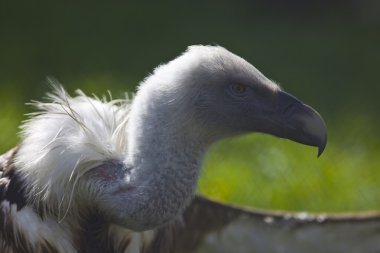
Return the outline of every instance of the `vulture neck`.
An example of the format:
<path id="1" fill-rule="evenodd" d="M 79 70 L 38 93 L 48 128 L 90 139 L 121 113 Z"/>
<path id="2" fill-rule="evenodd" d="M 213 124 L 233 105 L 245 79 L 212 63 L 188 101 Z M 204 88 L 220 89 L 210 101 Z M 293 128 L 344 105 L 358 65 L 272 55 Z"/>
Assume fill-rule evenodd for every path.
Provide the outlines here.
<path id="1" fill-rule="evenodd" d="M 128 157 L 126 162 L 132 169 L 129 184 L 136 187 L 136 196 L 139 202 L 139 208 L 136 208 L 136 213 L 131 215 L 144 222 L 143 226 L 136 229 L 145 229 L 162 224 L 176 217 L 189 203 L 196 189 L 198 178 L 204 155 L 210 143 L 196 124 L 191 124 L 192 114 L 181 112 L 180 106 L 164 102 L 140 99 L 138 95 L 132 105 L 129 121 L 128 132 Z"/>

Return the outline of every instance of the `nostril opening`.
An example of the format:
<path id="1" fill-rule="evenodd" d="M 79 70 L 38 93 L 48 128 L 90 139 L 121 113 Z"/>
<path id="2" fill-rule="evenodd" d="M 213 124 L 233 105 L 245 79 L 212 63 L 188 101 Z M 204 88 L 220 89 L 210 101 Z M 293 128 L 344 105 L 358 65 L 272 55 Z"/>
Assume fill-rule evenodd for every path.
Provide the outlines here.
<path id="1" fill-rule="evenodd" d="M 298 109 L 298 108 L 302 107 L 302 102 L 300 101 L 296 98 L 291 95 L 281 91 L 281 92 L 278 93 L 279 98 L 278 99 L 278 103 L 279 109 L 278 107 L 278 112 L 282 114 L 282 116 L 289 117 L 295 113 Z"/>

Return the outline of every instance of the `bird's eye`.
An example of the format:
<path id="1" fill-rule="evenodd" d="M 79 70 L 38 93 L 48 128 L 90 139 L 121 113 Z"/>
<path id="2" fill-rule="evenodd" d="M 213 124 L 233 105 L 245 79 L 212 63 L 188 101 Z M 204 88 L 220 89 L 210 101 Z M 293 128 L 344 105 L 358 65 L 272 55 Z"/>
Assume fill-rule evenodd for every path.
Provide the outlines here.
<path id="1" fill-rule="evenodd" d="M 239 96 L 244 96 L 247 92 L 247 87 L 244 85 L 235 83 L 230 86 L 230 87 L 233 94 Z"/>

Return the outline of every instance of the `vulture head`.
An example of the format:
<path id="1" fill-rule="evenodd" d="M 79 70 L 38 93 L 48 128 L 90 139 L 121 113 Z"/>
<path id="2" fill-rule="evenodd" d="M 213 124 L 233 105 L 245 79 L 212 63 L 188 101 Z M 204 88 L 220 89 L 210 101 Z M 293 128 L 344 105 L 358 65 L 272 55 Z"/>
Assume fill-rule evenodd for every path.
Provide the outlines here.
<path id="1" fill-rule="evenodd" d="M 223 138 L 245 133 L 258 132 L 269 134 L 308 145 L 318 147 L 318 156 L 322 153 L 326 144 L 326 126 L 320 115 L 312 108 L 291 95 L 281 90 L 279 86 L 265 76 L 252 65 L 240 57 L 219 46 L 191 46 L 184 54 L 165 65 L 158 67 L 151 76 L 147 78 L 140 87 L 134 103 L 141 110 L 132 110 L 131 115 L 140 114 L 143 106 L 159 107 L 158 111 L 165 111 L 165 124 L 176 125 L 182 129 L 186 129 L 186 133 L 204 141 L 213 142 Z M 152 108 L 146 108 L 147 112 Z"/>

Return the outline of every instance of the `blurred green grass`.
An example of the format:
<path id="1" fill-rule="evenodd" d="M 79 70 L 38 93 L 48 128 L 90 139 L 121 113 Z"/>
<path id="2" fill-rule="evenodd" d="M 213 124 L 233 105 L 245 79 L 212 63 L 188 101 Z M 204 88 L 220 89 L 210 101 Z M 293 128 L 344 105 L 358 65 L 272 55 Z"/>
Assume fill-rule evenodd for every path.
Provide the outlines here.
<path id="1" fill-rule="evenodd" d="M 219 44 L 250 61 L 270 78 L 280 82 L 285 89 L 316 109 L 325 117 L 329 132 L 329 141 L 324 154 L 317 160 L 315 149 L 269 136 L 254 134 L 224 141 L 213 146 L 205 161 L 205 165 L 199 185 L 199 192 L 221 201 L 267 209 L 300 210 L 315 212 L 343 212 L 373 210 L 380 210 L 380 123 L 378 115 L 380 109 L 378 71 L 380 64 L 380 2 L 363 0 L 343 1 L 314 0 L 310 1 L 280 0 L 254 1 L 196 1 L 189 2 L 173 1 L 152 3 L 92 1 L 90 9 L 88 3 L 80 2 L 74 5 L 64 2 L 54 3 L 45 0 L 22 3 L 6 1 L 0 2 L 0 151 L 4 152 L 18 143 L 18 126 L 32 108 L 23 105 L 31 100 L 40 100 L 49 89 L 43 80 L 48 75 L 52 75 L 62 82 L 70 93 L 79 88 L 90 94 L 94 93 L 100 96 L 110 90 L 115 98 L 122 97 L 125 91 L 133 91 L 137 83 L 157 65 L 176 56 L 192 44 Z"/>
<path id="2" fill-rule="evenodd" d="M 206 168 L 203 172 L 199 185 L 200 192 L 219 200 L 246 206 L 251 206 L 264 209 L 273 209 L 293 211 L 326 212 L 348 212 L 376 210 L 380 210 L 380 191 L 379 187 L 380 171 L 378 167 L 380 160 L 380 149 L 374 149 L 371 145 L 378 145 L 377 141 L 365 140 L 365 145 L 352 142 L 349 148 L 344 141 L 330 140 L 324 154 L 317 159 L 317 150 L 309 147 L 283 140 L 258 134 L 251 135 L 224 141 L 213 147 L 205 162 Z M 330 129 L 330 136 L 339 131 L 349 138 L 350 134 L 346 129 Z"/>

